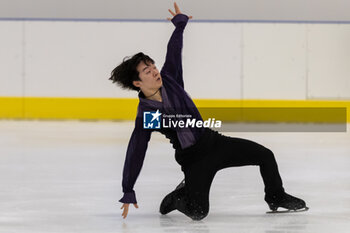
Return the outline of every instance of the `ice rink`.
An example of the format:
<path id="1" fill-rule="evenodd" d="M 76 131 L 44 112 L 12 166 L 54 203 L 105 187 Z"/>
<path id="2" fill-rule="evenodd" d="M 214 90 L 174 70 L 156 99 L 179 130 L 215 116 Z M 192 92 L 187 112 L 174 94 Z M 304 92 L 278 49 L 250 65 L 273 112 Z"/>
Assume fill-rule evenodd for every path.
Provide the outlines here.
<path id="1" fill-rule="evenodd" d="M 258 167 L 252 166 L 226 169 L 217 173 L 212 186 L 210 196 L 211 205 L 209 215 L 201 221 L 196 222 L 176 211 L 162 217 L 158 211 L 162 198 L 178 184 L 184 176 L 174 158 L 174 151 L 166 138 L 158 133 L 153 133 L 143 168 L 135 187 L 139 209 L 130 206 L 129 215 L 125 220 L 121 216 L 121 205 L 118 201 L 122 195 L 121 185 L 122 171 L 127 144 L 133 128 L 133 122 L 56 121 L 11 121 L 1 120 L 0 125 L 0 233 L 7 233 L 75 233 L 82 232 L 105 233 L 120 232 L 125 233 L 190 232 L 217 233 L 231 232 L 244 233 L 288 233 L 297 232 L 320 233 L 349 233 L 350 225 L 350 132 L 329 133 L 273 132 L 268 133 L 256 132 L 224 133 L 222 134 L 253 140 L 271 149 L 275 154 L 286 191 L 305 200 L 310 209 L 308 212 L 282 214 L 275 215 L 266 214 L 268 207 L 264 200 L 263 186 Z"/>

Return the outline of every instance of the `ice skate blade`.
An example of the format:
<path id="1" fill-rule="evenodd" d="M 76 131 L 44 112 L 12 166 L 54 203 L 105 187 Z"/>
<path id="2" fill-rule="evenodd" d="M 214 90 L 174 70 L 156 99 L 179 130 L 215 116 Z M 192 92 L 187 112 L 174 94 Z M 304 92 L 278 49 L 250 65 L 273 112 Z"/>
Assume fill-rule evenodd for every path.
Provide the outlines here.
<path id="1" fill-rule="evenodd" d="M 281 211 L 277 210 L 268 211 L 265 213 L 269 214 L 273 214 L 286 213 L 293 213 L 304 212 L 309 210 L 309 207 L 305 207 L 305 208 L 294 210 L 279 210 Z"/>

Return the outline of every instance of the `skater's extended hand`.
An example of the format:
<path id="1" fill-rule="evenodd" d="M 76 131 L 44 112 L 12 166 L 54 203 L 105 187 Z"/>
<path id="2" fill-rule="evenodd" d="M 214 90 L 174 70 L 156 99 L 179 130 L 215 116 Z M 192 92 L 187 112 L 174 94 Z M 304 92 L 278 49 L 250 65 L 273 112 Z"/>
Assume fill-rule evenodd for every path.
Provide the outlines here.
<path id="1" fill-rule="evenodd" d="M 177 4 L 175 3 L 177 2 L 174 2 L 175 14 L 172 10 L 168 9 L 168 10 L 172 15 L 173 17 L 177 15 L 177 14 L 181 14 L 181 12 Z M 191 19 L 194 17 L 190 16 L 189 15 L 189 19 Z M 170 20 L 173 18 L 168 18 L 166 19 Z"/>
<path id="2" fill-rule="evenodd" d="M 125 203 L 124 203 L 121 208 L 122 209 L 124 209 L 122 215 L 124 219 L 126 218 L 128 214 L 129 206 L 131 204 Z M 138 208 L 138 206 L 136 202 L 135 204 L 133 204 L 135 208 Z"/>

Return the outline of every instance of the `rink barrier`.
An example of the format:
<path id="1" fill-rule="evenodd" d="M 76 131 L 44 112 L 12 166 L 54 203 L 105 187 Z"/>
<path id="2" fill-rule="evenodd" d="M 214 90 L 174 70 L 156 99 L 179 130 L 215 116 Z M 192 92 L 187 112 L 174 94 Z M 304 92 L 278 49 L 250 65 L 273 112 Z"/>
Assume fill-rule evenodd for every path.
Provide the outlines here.
<path id="1" fill-rule="evenodd" d="M 0 97 L 0 119 L 70 119 L 93 120 L 134 120 L 136 115 L 138 99 L 134 98 L 60 98 L 38 97 Z M 235 109 L 239 111 L 246 111 L 244 121 L 261 122 L 311 122 L 326 119 L 326 122 L 335 122 L 340 118 L 333 112 L 340 109 L 345 111 L 345 121 L 350 123 L 350 100 L 266 100 L 242 100 L 208 99 L 193 99 L 200 111 L 211 108 L 220 109 Z M 225 114 L 224 119 L 230 121 L 242 121 L 242 118 L 235 114 Z M 319 113 L 317 109 L 307 115 L 294 114 L 304 108 L 319 108 Z M 216 117 L 209 113 L 202 112 L 203 118 L 210 117 Z M 280 109 L 289 109 L 294 110 L 281 113 Z M 272 113 L 277 111 L 281 114 Z M 329 111 L 320 111 L 322 110 L 331 110 Z M 336 115 L 335 118 L 331 115 Z"/>

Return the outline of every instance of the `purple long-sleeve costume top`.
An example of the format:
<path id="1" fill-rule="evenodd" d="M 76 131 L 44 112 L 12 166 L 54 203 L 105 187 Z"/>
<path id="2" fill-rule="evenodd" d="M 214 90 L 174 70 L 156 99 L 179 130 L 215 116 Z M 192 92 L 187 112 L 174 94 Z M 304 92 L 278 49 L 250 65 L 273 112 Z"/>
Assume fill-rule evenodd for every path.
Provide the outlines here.
<path id="1" fill-rule="evenodd" d="M 135 127 L 132 133 L 128 146 L 123 172 L 123 179 L 122 184 L 124 195 L 120 202 L 125 203 L 137 203 L 135 193 L 133 189 L 134 185 L 142 167 L 149 141 L 153 130 L 143 128 L 143 120 L 142 116 L 144 111 L 154 111 L 158 110 L 162 113 L 171 114 L 188 114 L 192 116 L 192 119 L 202 120 L 201 116 L 192 100 L 185 91 L 182 74 L 182 58 L 181 58 L 183 43 L 183 33 L 189 18 L 183 14 L 177 14 L 171 21 L 176 27 L 168 43 L 167 50 L 166 59 L 160 73 L 162 78 L 163 83 L 161 90 L 162 102 L 146 99 L 141 91 L 139 94 L 139 103 L 137 111 L 137 116 L 135 122 Z M 169 138 L 174 148 L 179 150 L 187 148 L 196 143 L 203 131 L 192 128 L 170 128 L 166 129 L 157 130 Z"/>

